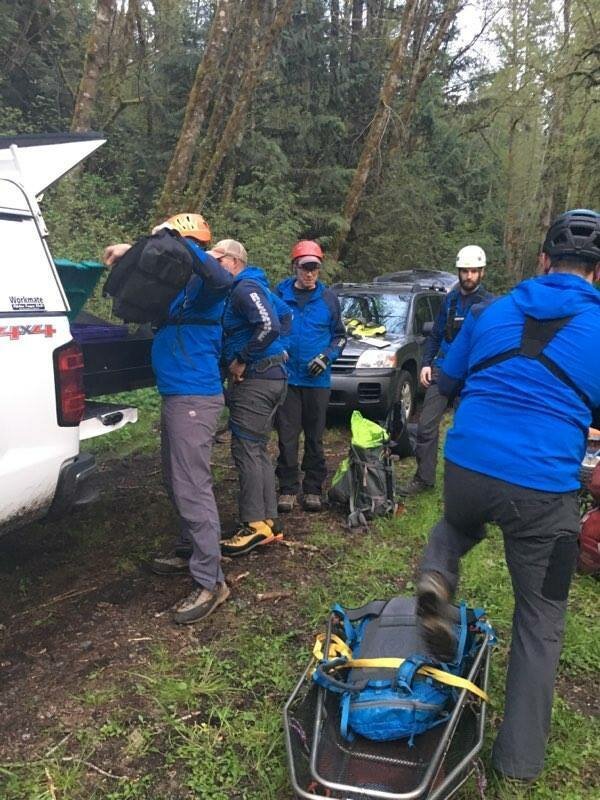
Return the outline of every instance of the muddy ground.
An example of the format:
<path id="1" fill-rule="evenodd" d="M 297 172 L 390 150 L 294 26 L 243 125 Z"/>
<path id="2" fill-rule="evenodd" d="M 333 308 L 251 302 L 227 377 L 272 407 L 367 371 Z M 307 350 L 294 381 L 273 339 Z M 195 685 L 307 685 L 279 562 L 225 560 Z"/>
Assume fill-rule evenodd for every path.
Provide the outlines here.
<path id="1" fill-rule="evenodd" d="M 148 562 L 154 553 L 167 550 L 177 523 L 162 483 L 158 454 L 101 461 L 98 477 L 103 493 L 99 502 L 60 522 L 33 525 L 0 538 L 0 731 L 0 762 L 26 762 L 42 757 L 59 743 L 61 736 L 106 719 L 115 703 L 127 704 L 127 698 L 101 697 L 102 677 L 110 687 L 118 678 L 141 670 L 158 643 L 175 659 L 192 645 L 207 644 L 223 635 L 223 627 L 234 626 L 237 613 L 253 613 L 259 625 L 261 609 L 256 607 L 256 590 L 244 578 L 244 573 L 260 574 L 265 591 L 302 584 L 330 554 L 299 550 L 278 544 L 225 564 L 225 572 L 233 590 L 232 600 L 215 616 L 197 626 L 177 627 L 170 622 L 169 608 L 191 588 L 185 575 L 166 579 L 152 575 Z M 228 454 L 229 444 L 225 441 L 216 446 L 213 459 L 218 474 L 216 493 L 224 529 L 235 523 L 237 479 Z M 300 542 L 313 526 L 339 530 L 343 521 L 341 514 L 328 510 L 313 516 L 296 512 L 286 517 L 286 540 Z M 591 683 L 559 680 L 559 693 L 573 709 L 589 715 L 600 715 L 599 695 Z M 339 430 L 328 437 L 328 462 L 332 472 L 346 452 L 346 436 Z M 301 629 L 306 620 L 294 619 L 293 599 L 284 599 L 279 608 L 289 623 Z M 89 703 L 82 701 L 93 677 L 96 695 Z M 412 467 L 409 461 L 399 469 L 406 474 Z M 106 744 L 106 763 L 110 763 L 110 743 Z M 127 774 L 128 764 L 119 764 L 121 773 Z M 174 796 L 165 785 L 165 796 Z"/>
<path id="2" fill-rule="evenodd" d="M 312 552 L 299 558 L 293 548 L 276 544 L 238 560 L 226 560 L 225 573 L 233 588 L 233 604 L 199 626 L 178 627 L 171 624 L 169 610 L 192 586 L 187 576 L 161 578 L 151 573 L 148 562 L 154 552 L 167 551 L 177 523 L 162 483 L 158 454 L 104 461 L 98 473 L 103 495 L 98 502 L 59 522 L 33 525 L 0 538 L 0 731 L 0 761 L 27 761 L 38 756 L 56 740 L 57 729 L 73 730 L 89 720 L 90 711 L 79 702 L 88 677 L 105 672 L 113 680 L 120 671 L 131 671 L 144 660 L 149 648 L 159 642 L 174 654 L 185 649 L 191 641 L 209 643 L 236 611 L 252 602 L 255 591 L 246 592 L 244 580 L 236 581 L 240 574 L 258 569 L 267 589 L 303 581 L 302 572 L 313 569 Z M 213 461 L 219 473 L 216 494 L 224 530 L 235 524 L 237 478 L 228 455 L 228 442 L 216 446 Z M 299 541 L 314 523 L 339 526 L 341 520 L 338 514 L 327 511 L 309 516 L 296 512 L 286 517 L 287 540 Z M 327 450 L 332 471 L 347 449 L 343 437 L 337 436 L 338 443 Z M 103 718 L 108 710 L 102 703 L 91 711 L 92 718 Z"/>

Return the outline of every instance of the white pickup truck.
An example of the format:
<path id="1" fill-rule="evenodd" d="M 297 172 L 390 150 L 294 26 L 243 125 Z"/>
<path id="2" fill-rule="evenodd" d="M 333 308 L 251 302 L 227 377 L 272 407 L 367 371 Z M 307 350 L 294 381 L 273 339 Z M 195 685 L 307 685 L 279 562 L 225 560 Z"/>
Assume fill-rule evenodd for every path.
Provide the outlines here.
<path id="1" fill-rule="evenodd" d="M 113 406 L 86 401 L 84 380 L 99 387 L 95 394 L 149 384 L 127 380 L 128 364 L 122 364 L 127 342 L 100 343 L 102 362 L 94 374 L 85 374 L 84 349 L 73 339 L 68 316 L 69 302 L 47 244 L 47 232 L 38 203 L 40 193 L 97 148 L 105 141 L 97 135 L 65 135 L 61 136 L 0 138 L 0 387 L 0 533 L 48 515 L 57 516 L 96 497 L 93 477 L 95 462 L 93 455 L 80 452 L 80 441 L 112 432 L 137 420 L 137 408 Z M 116 373 L 109 368 L 113 353 L 120 365 Z M 97 381 L 98 374 L 105 375 L 107 381 Z"/>

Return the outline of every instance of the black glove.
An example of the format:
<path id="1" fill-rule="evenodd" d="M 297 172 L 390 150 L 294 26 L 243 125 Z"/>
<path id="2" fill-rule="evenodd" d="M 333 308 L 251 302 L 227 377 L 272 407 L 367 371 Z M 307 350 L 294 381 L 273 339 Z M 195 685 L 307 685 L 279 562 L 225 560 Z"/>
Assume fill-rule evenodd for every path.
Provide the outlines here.
<path id="1" fill-rule="evenodd" d="M 326 354 L 322 353 L 313 358 L 308 364 L 308 372 L 312 377 L 316 377 L 322 374 L 326 370 L 329 363 L 329 358 Z"/>

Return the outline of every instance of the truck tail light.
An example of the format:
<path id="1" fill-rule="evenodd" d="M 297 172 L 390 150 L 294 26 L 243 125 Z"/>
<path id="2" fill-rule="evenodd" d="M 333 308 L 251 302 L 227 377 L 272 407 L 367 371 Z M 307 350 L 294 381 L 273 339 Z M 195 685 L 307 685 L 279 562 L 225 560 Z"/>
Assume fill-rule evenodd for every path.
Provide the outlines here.
<path id="1" fill-rule="evenodd" d="M 59 426 L 72 427 L 79 425 L 83 417 L 85 406 L 85 395 L 83 383 L 83 370 L 84 366 L 83 355 L 79 345 L 74 340 L 56 349 L 53 354 L 57 405 L 57 417 Z"/>

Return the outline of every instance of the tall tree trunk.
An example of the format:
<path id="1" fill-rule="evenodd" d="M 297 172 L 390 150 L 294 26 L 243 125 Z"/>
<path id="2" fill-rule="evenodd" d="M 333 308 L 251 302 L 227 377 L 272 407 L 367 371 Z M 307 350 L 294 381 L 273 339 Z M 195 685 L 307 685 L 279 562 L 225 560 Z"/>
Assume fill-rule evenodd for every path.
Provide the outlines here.
<path id="1" fill-rule="evenodd" d="M 533 0 L 510 0 L 510 22 L 506 38 L 508 89 L 510 101 L 510 110 L 508 116 L 508 133 L 506 174 L 507 186 L 504 234 L 503 240 L 507 272 L 513 284 L 522 280 L 531 239 L 537 232 L 538 210 L 532 208 L 531 196 L 537 197 L 538 186 L 531 187 L 533 165 L 538 169 L 540 154 L 536 147 L 537 143 L 532 132 L 540 124 L 538 114 L 541 103 L 540 94 L 544 87 L 538 87 L 537 74 L 535 70 L 536 44 L 536 28 L 538 21 L 538 8 Z"/>
<path id="2" fill-rule="evenodd" d="M 359 161 L 349 188 L 342 213 L 344 225 L 338 236 L 334 246 L 332 256 L 336 261 L 355 217 L 374 162 L 385 133 L 391 113 L 391 107 L 397 90 L 404 64 L 408 44 L 413 24 L 417 0 L 406 0 L 402 16 L 401 27 L 392 52 L 391 61 L 380 92 L 376 111 L 368 130 Z"/>
<path id="3" fill-rule="evenodd" d="M 554 90 L 552 99 L 553 103 L 547 139 L 546 155 L 540 181 L 540 197 L 539 234 L 542 241 L 549 226 L 556 213 L 559 194 L 566 195 L 566 176 L 561 169 L 564 160 L 562 156 L 564 133 L 564 120 L 567 90 L 570 80 L 566 77 L 559 81 Z M 562 54 L 567 57 L 571 30 L 570 18 L 571 8 L 571 0 L 564 0 L 563 9 L 563 19 Z"/>
<path id="4" fill-rule="evenodd" d="M 423 25 L 419 25 L 417 46 L 415 52 L 415 59 L 406 96 L 398 115 L 399 124 L 397 129 L 399 132 L 395 137 L 390 149 L 390 153 L 395 152 L 399 146 L 406 145 L 409 135 L 411 121 L 415 110 L 419 92 L 425 80 L 432 70 L 433 63 L 437 56 L 452 24 L 456 18 L 462 0 L 449 0 L 428 41 L 425 37 L 425 31 Z M 427 2 L 427 14 L 430 10 L 431 3 Z"/>
<path id="5" fill-rule="evenodd" d="M 263 0 L 249 0 L 245 5 L 243 15 L 236 22 L 234 34 L 229 46 L 227 60 L 222 71 L 223 75 L 218 93 L 214 101 L 207 129 L 200 146 L 193 175 L 187 186 L 186 194 L 192 198 L 196 195 L 206 172 L 211 156 L 217 145 L 228 118 L 229 111 L 233 106 L 240 90 L 244 75 L 250 67 L 258 49 L 262 27 L 260 23 L 264 4 Z"/>
<path id="6" fill-rule="evenodd" d="M 276 11 L 274 19 L 263 37 L 253 63 L 244 76 L 237 99 L 232 109 L 220 140 L 206 168 L 205 173 L 194 197 L 193 208 L 201 208 L 204 204 L 209 193 L 213 186 L 222 162 L 235 143 L 242 129 L 249 103 L 272 48 L 284 27 L 289 23 L 296 0 L 283 0 Z"/>
<path id="7" fill-rule="evenodd" d="M 105 131 L 110 128 L 121 111 L 132 104 L 140 102 L 140 97 L 125 99 L 122 94 L 122 88 L 126 83 L 127 77 L 131 64 L 135 62 L 135 40 L 134 31 L 136 24 L 136 0 L 129 0 L 126 10 L 117 11 L 109 40 L 109 49 L 108 58 L 111 63 L 108 85 L 108 100 L 104 118 L 101 123 L 101 129 Z"/>
<path id="8" fill-rule="evenodd" d="M 366 0 L 367 12 L 367 20 L 366 25 L 369 37 L 380 37 L 383 29 L 383 16 L 385 3 L 384 0 Z M 373 45 L 372 40 L 369 44 Z"/>
<path id="9" fill-rule="evenodd" d="M 407 141 L 409 128 L 414 111 L 419 90 L 430 71 L 437 55 L 458 12 L 461 0 L 449 0 L 431 35 L 428 42 L 423 44 L 426 21 L 418 15 L 429 13 L 431 2 L 427 0 L 422 8 L 417 0 L 406 0 L 402 16 L 400 33 L 395 43 L 390 65 L 380 93 L 378 108 L 371 123 L 351 185 L 348 192 L 342 215 L 345 224 L 338 236 L 333 257 L 338 258 L 358 209 L 377 154 L 380 149 L 391 113 L 391 107 L 402 75 L 411 34 L 416 34 L 418 41 L 418 51 L 409 82 L 407 94 L 399 113 L 400 136 L 396 138 L 395 147 Z"/>
<path id="10" fill-rule="evenodd" d="M 339 64 L 340 42 L 340 7 L 339 0 L 330 0 L 330 15 L 331 19 L 330 30 L 330 47 L 329 51 L 330 73 L 330 102 L 334 107 L 339 98 Z"/>
<path id="11" fill-rule="evenodd" d="M 361 38 L 363 27 L 363 22 L 364 0 L 352 0 L 351 35 L 350 58 L 350 63 L 355 63 L 360 60 Z"/>
<path id="12" fill-rule="evenodd" d="M 116 0 L 97 0 L 96 12 L 87 44 L 82 76 L 76 96 L 71 124 L 71 132 L 84 132 L 91 130 L 100 73 L 107 62 L 107 41 L 111 21 L 116 11 Z"/>
<path id="13" fill-rule="evenodd" d="M 515 168 L 515 158 L 518 118 L 513 118 L 510 123 L 508 140 L 507 157 L 507 171 L 508 185 L 506 215 L 503 244 L 505 253 L 507 270 L 514 284 L 520 279 L 519 272 L 518 254 L 520 241 L 519 218 L 517 207 L 517 200 Z"/>
<path id="14" fill-rule="evenodd" d="M 581 191 L 581 186 L 583 182 L 583 174 L 589 164 L 582 156 L 585 152 L 584 144 L 587 130 L 588 117 L 593 108 L 591 101 L 585 105 L 571 139 L 572 143 L 566 171 L 567 179 L 567 186 L 564 207 L 571 208 L 586 203 L 587 200 Z"/>
<path id="15" fill-rule="evenodd" d="M 157 206 L 156 215 L 157 219 L 162 219 L 174 211 L 185 186 L 189 169 L 199 134 L 203 124 L 218 81 L 218 68 L 224 53 L 230 29 L 230 23 L 238 0 L 218 0 L 208 38 L 205 45 L 203 57 L 198 67 L 193 85 L 189 95 L 180 135 L 168 168 L 163 187 Z"/>

